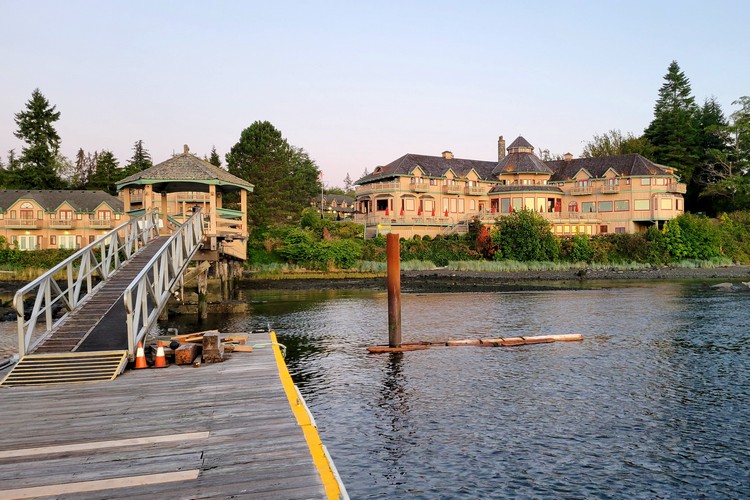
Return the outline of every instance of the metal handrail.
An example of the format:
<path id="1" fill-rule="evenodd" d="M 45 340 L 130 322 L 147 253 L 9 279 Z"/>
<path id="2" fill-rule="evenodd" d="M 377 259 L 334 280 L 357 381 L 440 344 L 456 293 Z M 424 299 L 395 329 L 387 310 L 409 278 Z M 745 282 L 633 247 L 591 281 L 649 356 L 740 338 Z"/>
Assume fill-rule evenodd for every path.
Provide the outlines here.
<path id="1" fill-rule="evenodd" d="M 100 238 L 79 250 L 16 292 L 13 301 L 17 316 L 18 328 L 18 345 L 19 355 L 23 356 L 30 350 L 32 336 L 36 328 L 40 316 L 44 315 L 46 328 L 38 342 L 64 320 L 66 316 L 102 285 L 118 269 L 152 239 L 158 235 L 158 210 L 152 210 L 130 220 L 107 232 Z M 27 320 L 24 304 L 24 296 L 37 290 L 34 305 Z M 55 322 L 53 320 L 53 305 L 60 303 L 69 311 Z M 55 274 L 65 271 L 67 276 L 65 290 L 54 278 Z M 102 280 L 93 287 L 93 279 L 96 275 Z"/>
<path id="2" fill-rule="evenodd" d="M 127 320 L 128 351 L 131 358 L 134 358 L 136 343 L 141 342 L 157 320 L 162 310 L 166 305 L 176 284 L 182 279 L 182 274 L 201 245 L 203 237 L 203 214 L 199 208 L 190 218 L 177 228 L 164 245 L 149 261 L 126 289 L 123 298 Z"/>

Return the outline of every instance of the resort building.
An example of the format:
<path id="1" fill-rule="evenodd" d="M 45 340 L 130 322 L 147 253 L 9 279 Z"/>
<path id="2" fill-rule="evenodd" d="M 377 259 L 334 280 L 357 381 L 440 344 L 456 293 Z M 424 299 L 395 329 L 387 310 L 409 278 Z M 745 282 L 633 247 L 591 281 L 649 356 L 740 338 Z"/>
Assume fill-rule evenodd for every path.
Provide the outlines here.
<path id="1" fill-rule="evenodd" d="M 393 231 L 407 238 L 416 235 L 445 235 L 467 231 L 469 221 L 477 218 L 487 225 L 516 210 L 530 209 L 539 213 L 552 224 L 554 234 L 561 236 L 579 234 L 633 233 L 643 231 L 650 226 L 662 227 L 663 223 L 683 213 L 686 185 L 680 182 L 671 168 L 656 164 L 638 154 L 576 159 L 567 153 L 563 160 L 543 161 L 534 153 L 534 147 L 520 135 L 507 149 L 501 135 L 498 142 L 498 160 L 493 162 L 455 158 L 450 151 L 444 151 L 441 156 L 407 154 L 361 178 L 356 183 L 356 221 L 365 224 L 368 237 Z"/>
<path id="2" fill-rule="evenodd" d="M 10 244 L 21 250 L 29 250 L 58 248 L 77 249 L 87 245 L 127 219 L 122 202 L 115 197 L 101 191 L 65 190 L 1 190 L 0 195 L 0 235 Z"/>
<path id="3" fill-rule="evenodd" d="M 339 220 L 347 218 L 351 219 L 354 212 L 355 198 L 345 195 L 329 194 L 325 194 L 311 200 L 311 207 L 315 208 L 319 213 L 324 214 L 330 218 L 334 218 Z"/>

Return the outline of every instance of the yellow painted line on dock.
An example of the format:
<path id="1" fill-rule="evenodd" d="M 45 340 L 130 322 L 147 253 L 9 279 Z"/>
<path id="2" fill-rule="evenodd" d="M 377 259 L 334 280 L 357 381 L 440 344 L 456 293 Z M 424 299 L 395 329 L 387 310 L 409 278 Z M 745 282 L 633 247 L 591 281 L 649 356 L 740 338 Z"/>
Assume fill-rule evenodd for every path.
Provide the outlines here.
<path id="1" fill-rule="evenodd" d="M 0 500 L 21 499 L 98 491 L 119 488 L 144 486 L 197 479 L 199 474 L 198 469 L 184 471 L 144 475 L 89 481 L 57 484 L 0 491 Z"/>
<path id="2" fill-rule="evenodd" d="M 271 331 L 270 335 L 281 381 L 291 408 L 303 432 L 315 465 L 319 473 L 328 499 L 339 499 L 342 495 L 342 491 L 331 464 L 328 459 L 316 427 L 313 423 L 307 409 L 298 396 L 298 392 L 292 380 L 280 350 L 275 332 Z"/>
<path id="3" fill-rule="evenodd" d="M 190 433 L 163 435 L 116 440 L 91 442 L 52 446 L 21 449 L 0 451 L 0 459 L 24 457 L 40 455 L 54 454 L 83 451 L 98 450 L 108 448 L 142 445 L 199 439 L 206 439 L 209 435 L 209 431 Z"/>

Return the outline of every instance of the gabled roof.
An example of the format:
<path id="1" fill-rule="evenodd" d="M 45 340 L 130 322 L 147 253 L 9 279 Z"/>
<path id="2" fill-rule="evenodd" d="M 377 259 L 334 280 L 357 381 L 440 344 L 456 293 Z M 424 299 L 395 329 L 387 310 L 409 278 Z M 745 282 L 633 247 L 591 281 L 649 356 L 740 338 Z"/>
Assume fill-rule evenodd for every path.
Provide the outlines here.
<path id="1" fill-rule="evenodd" d="M 76 212 L 92 212 L 102 203 L 107 203 L 114 211 L 123 212 L 123 202 L 116 197 L 102 191 L 96 190 L 89 191 L 85 190 L 0 190 L 0 209 L 7 211 L 11 205 L 20 199 L 32 199 L 46 211 L 51 212 L 57 210 L 66 200 Z"/>
<path id="2" fill-rule="evenodd" d="M 432 156 L 413 154 L 409 153 L 382 167 L 378 173 L 374 172 L 357 180 L 355 184 L 360 185 L 384 179 L 405 175 L 411 175 L 415 167 L 419 166 L 427 177 L 442 177 L 448 170 L 452 170 L 458 177 L 465 177 L 473 168 L 480 178 L 486 180 L 494 180 L 491 173 L 497 162 L 455 158 L 447 159 L 440 156 Z"/>
<path id="3" fill-rule="evenodd" d="M 345 195 L 333 194 L 324 194 L 323 197 L 325 203 L 329 204 L 334 202 L 340 205 L 344 203 L 351 205 L 355 202 L 355 198 L 350 196 Z M 312 199 L 318 203 L 320 202 L 320 197 Z"/>
<path id="4" fill-rule="evenodd" d="M 252 192 L 254 185 L 248 182 L 187 152 L 175 156 L 154 166 L 125 178 L 116 183 L 118 191 L 127 186 L 163 183 L 167 181 L 177 182 L 181 181 L 188 184 L 213 184 L 230 187 L 230 190 L 245 189 Z M 175 191 L 175 189 L 168 189 L 168 191 Z"/>
<path id="5" fill-rule="evenodd" d="M 621 176 L 670 175 L 670 170 L 647 159 L 639 154 L 633 154 L 588 158 L 581 158 L 569 160 L 558 160 L 545 162 L 554 172 L 549 181 L 562 181 L 572 179 L 580 169 L 586 169 L 595 178 L 603 178 L 608 170 L 612 170 Z"/>

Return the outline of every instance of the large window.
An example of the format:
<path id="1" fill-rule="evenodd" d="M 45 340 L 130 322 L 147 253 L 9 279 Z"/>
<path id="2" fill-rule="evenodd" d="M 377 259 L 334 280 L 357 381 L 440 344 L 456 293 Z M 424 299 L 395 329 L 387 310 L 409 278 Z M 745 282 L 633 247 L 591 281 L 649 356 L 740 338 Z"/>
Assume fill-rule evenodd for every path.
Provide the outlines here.
<path id="1" fill-rule="evenodd" d="M 411 198 L 407 198 L 403 199 L 404 209 L 407 211 L 414 211 L 415 209 L 415 199 Z"/>
<path id="2" fill-rule="evenodd" d="M 37 236 L 33 235 L 18 235 L 18 249 L 23 251 L 36 249 Z"/>
<path id="3" fill-rule="evenodd" d="M 75 236 L 71 235 L 62 235 L 58 237 L 58 247 L 61 249 L 75 249 Z"/>
<path id="4" fill-rule="evenodd" d="M 649 210 L 650 208 L 650 204 L 648 199 L 644 200 L 634 200 L 634 210 L 638 211 L 642 211 Z"/>
<path id="5" fill-rule="evenodd" d="M 510 211 L 510 198 L 502 198 L 501 201 L 501 213 L 509 213 Z"/>
<path id="6" fill-rule="evenodd" d="M 596 210 L 595 206 L 595 202 L 583 202 L 581 205 L 581 211 L 585 213 L 595 212 Z"/>
<path id="7" fill-rule="evenodd" d="M 669 198 L 661 198 L 660 203 L 660 209 L 665 210 L 671 210 L 672 208 L 672 200 Z"/>
<path id="8" fill-rule="evenodd" d="M 641 185 L 645 186 L 651 184 L 651 178 L 642 178 L 641 181 Z"/>
<path id="9" fill-rule="evenodd" d="M 598 211 L 601 212 L 611 212 L 613 209 L 613 202 L 609 201 L 603 201 L 598 203 Z"/>
<path id="10" fill-rule="evenodd" d="M 621 200 L 619 201 L 615 201 L 615 211 L 628 211 L 629 209 L 629 201 L 627 200 Z"/>
<path id="11" fill-rule="evenodd" d="M 385 211 L 389 206 L 389 200 L 385 199 L 380 199 L 376 200 L 376 210 L 379 211 Z"/>

